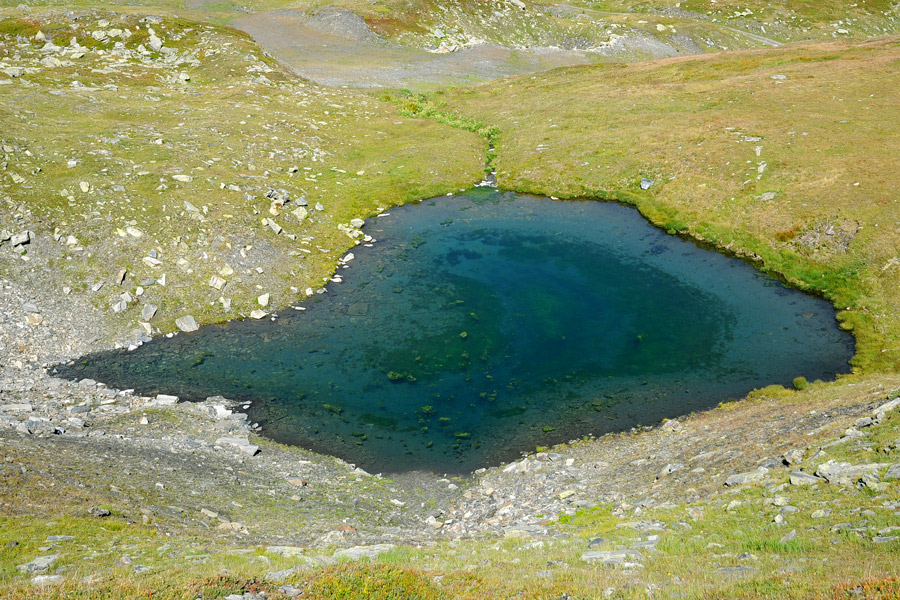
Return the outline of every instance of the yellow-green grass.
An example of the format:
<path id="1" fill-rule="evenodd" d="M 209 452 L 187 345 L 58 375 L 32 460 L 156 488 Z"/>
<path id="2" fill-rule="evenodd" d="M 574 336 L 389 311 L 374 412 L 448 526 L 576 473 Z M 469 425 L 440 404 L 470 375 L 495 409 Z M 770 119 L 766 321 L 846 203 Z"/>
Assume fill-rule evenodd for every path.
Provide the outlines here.
<path id="1" fill-rule="evenodd" d="M 856 370 L 894 370 L 900 363 L 900 258 L 900 222 L 893 174 L 900 166 L 900 124 L 893 92 L 900 81 L 900 42 L 892 37 L 855 45 L 829 44 L 721 54 L 625 66 L 575 67 L 471 89 L 436 94 L 427 101 L 443 112 L 460 114 L 496 128 L 498 179 L 502 187 L 565 198 L 590 197 L 632 203 L 655 224 L 750 258 L 801 288 L 822 293 L 837 306 L 842 327 L 853 330 L 858 342 Z M 647 191 L 639 188 L 642 176 L 655 181 Z"/>
<path id="2" fill-rule="evenodd" d="M 167 285 L 150 287 L 142 300 L 159 304 L 159 326 L 170 327 L 177 316 L 190 312 L 201 321 L 218 321 L 250 313 L 259 295 L 270 292 L 275 308 L 296 301 L 307 287 L 320 288 L 340 256 L 355 243 L 337 227 L 395 205 L 465 188 L 478 180 L 483 160 L 483 142 L 473 135 L 421 120 L 398 117 L 392 105 L 353 92 L 321 89 L 286 75 L 241 33 L 173 18 L 153 26 L 166 44 L 194 57 L 198 63 L 166 67 L 161 54 L 149 67 L 133 59 L 121 62 L 109 54 L 114 40 L 101 44 L 89 37 L 100 18 L 135 32 L 124 44 L 130 50 L 149 43 L 149 32 L 135 17 L 97 11 L 73 24 L 61 15 L 0 20 L 2 58 L 11 64 L 34 67 L 45 41 L 33 39 L 38 31 L 64 47 L 73 36 L 89 51 L 70 66 L 38 67 L 0 89 L 0 116 L 7 168 L 0 179 L 0 195 L 8 200 L 0 211 L 0 225 L 12 231 L 24 226 L 13 218 L 23 206 L 34 216 L 26 225 L 42 236 L 43 249 L 54 248 L 46 260 L 61 282 L 84 294 L 95 280 L 107 281 L 122 267 L 129 272 L 124 289 L 108 285 L 92 298 L 105 311 L 123 290 L 133 292 L 142 280 L 167 274 Z M 270 188 L 287 190 L 293 200 L 274 218 L 266 193 Z M 76 254 L 49 240 L 53 232 L 75 236 L 85 251 Z M 222 292 L 207 285 L 211 277 L 227 266 L 235 271 Z M 301 224 L 291 213 L 301 195 L 308 201 L 310 214 Z M 155 248 L 164 264 L 154 268 L 141 259 Z M 273 217 L 286 231 L 278 236 L 261 223 Z M 203 220 L 192 219 L 186 201 L 202 211 Z M 119 322 L 136 322 L 134 303 Z M 215 301 L 221 296 L 233 299 L 230 312 Z M 191 75 L 186 85 L 171 81 L 181 72 Z M 130 225 L 145 233 L 140 238 L 126 233 Z M 194 178 L 188 183 L 171 179 L 176 173 Z M 80 189 L 82 181 L 92 187 L 87 194 Z M 313 208 L 319 201 L 326 209 L 321 213 Z M 27 42 L 16 42 L 16 36 L 29 36 Z M 81 161 L 69 168 L 68 159 Z"/>

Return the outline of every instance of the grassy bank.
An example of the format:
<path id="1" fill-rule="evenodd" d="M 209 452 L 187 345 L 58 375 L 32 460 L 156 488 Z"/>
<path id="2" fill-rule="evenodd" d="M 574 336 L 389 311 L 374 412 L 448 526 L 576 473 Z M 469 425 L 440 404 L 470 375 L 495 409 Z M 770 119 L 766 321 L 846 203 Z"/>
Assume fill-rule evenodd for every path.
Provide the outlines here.
<path id="1" fill-rule="evenodd" d="M 853 330 L 859 344 L 854 366 L 859 371 L 895 370 L 900 362 L 900 300 L 895 292 L 900 279 L 897 204 L 890 175 L 900 166 L 896 105 L 891 93 L 900 79 L 900 44 L 895 37 L 855 45 L 829 44 L 724 54 L 625 66 L 570 68 L 467 90 L 453 90 L 430 99 L 442 111 L 476 119 L 496 128 L 498 180 L 504 188 L 565 198 L 587 197 L 617 200 L 633 204 L 654 223 L 668 230 L 689 235 L 751 259 L 801 288 L 822 293 L 837 306 L 842 327 Z M 648 189 L 641 189 L 641 179 L 653 180 Z"/>

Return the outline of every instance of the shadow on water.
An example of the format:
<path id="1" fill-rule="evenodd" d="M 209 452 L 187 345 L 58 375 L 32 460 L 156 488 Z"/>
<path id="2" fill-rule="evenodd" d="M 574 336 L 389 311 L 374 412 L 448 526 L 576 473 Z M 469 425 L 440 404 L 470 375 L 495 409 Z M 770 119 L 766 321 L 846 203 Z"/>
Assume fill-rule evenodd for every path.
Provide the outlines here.
<path id="1" fill-rule="evenodd" d="M 838 329 L 833 308 L 825 301 L 788 288 L 745 263 L 653 229 L 633 208 L 602 202 L 562 202 L 479 189 L 461 196 L 434 199 L 393 210 L 390 216 L 370 220 L 365 231 L 378 240 L 374 248 L 357 247 L 340 284 L 305 302 L 306 312 L 287 312 L 274 321 L 239 321 L 148 343 L 134 352 L 102 352 L 58 369 L 64 378 L 89 377 L 118 388 L 134 388 L 143 394 L 170 393 L 192 401 L 214 395 L 253 401 L 249 414 L 272 439 L 343 457 L 374 473 L 422 470 L 457 474 L 517 457 L 521 451 L 586 435 L 625 429 L 706 408 L 769 384 L 788 384 L 795 376 L 826 380 L 846 371 L 854 350 L 853 337 Z"/>

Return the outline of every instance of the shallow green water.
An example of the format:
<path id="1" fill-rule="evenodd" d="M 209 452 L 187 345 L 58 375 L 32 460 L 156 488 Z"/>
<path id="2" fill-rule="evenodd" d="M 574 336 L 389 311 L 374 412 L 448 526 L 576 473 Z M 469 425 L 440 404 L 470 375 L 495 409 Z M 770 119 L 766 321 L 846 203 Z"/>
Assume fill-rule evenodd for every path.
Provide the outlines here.
<path id="1" fill-rule="evenodd" d="M 213 395 L 252 400 L 249 414 L 271 438 L 339 456 L 375 473 L 423 469 L 456 474 L 514 458 L 524 450 L 586 435 L 624 429 L 705 408 L 772 383 L 788 384 L 795 376 L 824 380 L 846 371 L 854 349 L 852 337 L 838 329 L 830 304 L 788 288 L 741 262 L 652 229 L 632 208 L 601 202 L 559 202 L 477 189 L 467 195 L 429 200 L 369 221 L 365 231 L 378 240 L 374 248 L 357 247 L 340 284 L 304 303 L 306 312 L 284 311 L 276 321 L 237 322 L 149 343 L 133 352 L 105 353 L 63 370 L 63 377 L 93 378 L 114 387 L 200 399 Z"/>

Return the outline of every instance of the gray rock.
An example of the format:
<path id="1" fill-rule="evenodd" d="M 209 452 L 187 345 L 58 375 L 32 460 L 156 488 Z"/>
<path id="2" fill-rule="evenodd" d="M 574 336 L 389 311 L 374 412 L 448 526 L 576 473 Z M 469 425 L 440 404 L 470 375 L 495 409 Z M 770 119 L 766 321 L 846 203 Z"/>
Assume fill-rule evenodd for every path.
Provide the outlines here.
<path id="1" fill-rule="evenodd" d="M 150 321 L 154 317 L 157 312 L 158 308 L 156 305 L 147 303 L 149 304 L 145 304 L 141 311 L 141 316 L 144 321 Z"/>
<path id="2" fill-rule="evenodd" d="M 892 464 L 888 469 L 883 478 L 884 481 L 890 481 L 900 479 L 900 464 Z"/>
<path id="3" fill-rule="evenodd" d="M 728 477 L 725 482 L 725 486 L 731 486 L 742 485 L 762 480 L 768 476 L 769 470 L 763 466 L 754 471 L 743 473 L 735 474 Z"/>
<path id="4" fill-rule="evenodd" d="M 854 427 L 860 429 L 874 425 L 876 422 L 874 418 L 870 417 L 863 417 L 854 421 Z"/>
<path id="5" fill-rule="evenodd" d="M 324 211 L 324 207 L 321 203 L 317 202 L 315 205 L 315 209 L 318 211 Z"/>
<path id="6" fill-rule="evenodd" d="M 163 45 L 162 40 L 154 34 L 150 36 L 149 41 L 150 48 L 155 51 L 160 51 Z"/>
<path id="7" fill-rule="evenodd" d="M 803 450 L 799 449 L 791 449 L 786 452 L 783 456 L 783 462 L 788 465 L 797 464 L 803 461 Z"/>
<path id="8" fill-rule="evenodd" d="M 32 238 L 31 233 L 27 231 L 26 231 L 13 235 L 10 239 L 10 243 L 14 246 L 24 245 L 29 244 Z"/>
<path id="9" fill-rule="evenodd" d="M 24 572 L 38 572 L 47 570 L 60 559 L 58 554 L 54 554 L 52 555 L 40 556 L 25 564 L 16 566 L 18 570 Z"/>
<path id="10" fill-rule="evenodd" d="M 881 405 L 872 411 L 873 415 L 878 422 L 882 421 L 887 413 L 892 411 L 900 407 L 900 397 L 891 400 Z"/>
<path id="11" fill-rule="evenodd" d="M 224 437 L 216 440 L 216 444 L 221 445 L 225 445 L 233 447 L 250 456 L 256 455 L 259 451 L 259 447 L 250 443 L 248 439 L 235 437 Z"/>
<path id="12" fill-rule="evenodd" d="M 158 394 L 155 399 L 154 404 L 159 405 L 172 405 L 177 403 L 179 399 L 178 396 L 162 394 Z"/>
<path id="13" fill-rule="evenodd" d="M 176 326 L 183 332 L 192 332 L 198 330 L 199 326 L 196 321 L 192 316 L 188 315 L 177 318 L 175 322 Z"/>
<path id="14" fill-rule="evenodd" d="M 640 186 L 642 190 L 647 190 L 654 184 L 654 180 L 648 178 L 642 177 L 641 179 Z"/>
<path id="15" fill-rule="evenodd" d="M 790 481 L 791 485 L 805 486 L 806 485 L 815 485 L 823 480 L 820 479 L 812 475 L 798 471 L 790 474 Z"/>
<path id="16" fill-rule="evenodd" d="M 877 463 L 856 465 L 845 462 L 837 462 L 830 460 L 818 467 L 816 471 L 816 475 L 825 479 L 830 483 L 847 486 L 855 484 L 863 475 L 876 473 L 887 465 Z"/>
<path id="17" fill-rule="evenodd" d="M 376 544 L 367 546 L 355 546 L 351 548 L 336 551 L 332 556 L 336 559 L 346 559 L 354 561 L 359 559 L 365 557 L 373 561 L 381 554 L 389 551 L 394 548 L 394 544 Z"/>
<path id="18" fill-rule="evenodd" d="M 46 542 L 56 542 L 74 540 L 75 538 L 74 536 L 64 535 L 51 535 L 46 538 Z"/>
<path id="19" fill-rule="evenodd" d="M 27 302 L 23 304 L 23 310 L 28 313 L 38 313 L 40 312 L 37 306 L 34 302 Z"/>
<path id="20" fill-rule="evenodd" d="M 265 575 L 265 580 L 273 582 L 280 582 L 297 573 L 303 570 L 311 568 L 311 565 L 303 564 L 294 567 L 271 572 Z"/>
<path id="21" fill-rule="evenodd" d="M 295 598 L 299 596 L 303 593 L 303 590 L 292 585 L 283 585 L 278 588 L 279 592 L 291 598 Z"/>
<path id="22" fill-rule="evenodd" d="M 107 517 L 111 515 L 111 511 L 105 508 L 96 507 L 92 507 L 88 511 L 90 515 L 99 518 L 103 518 Z"/>
<path id="23" fill-rule="evenodd" d="M 128 309 L 128 304 L 125 300 L 121 300 L 115 303 L 112 307 L 112 311 L 115 313 L 121 313 Z"/>
<path id="24" fill-rule="evenodd" d="M 659 473 L 656 478 L 659 479 L 664 477 L 674 472 L 684 469 L 685 465 L 681 463 L 670 463 L 663 467 Z"/>
<path id="25" fill-rule="evenodd" d="M 598 562 L 608 566 L 621 566 L 625 567 L 639 565 L 643 557 L 638 550 L 598 550 L 585 552 L 581 555 L 581 559 L 586 562 Z"/>
<path id="26" fill-rule="evenodd" d="M 796 529 L 792 530 L 781 538 L 780 541 L 781 544 L 785 544 L 795 540 L 797 538 L 797 534 Z"/>

